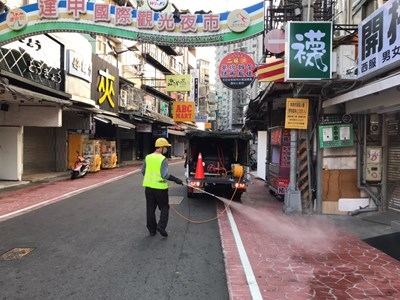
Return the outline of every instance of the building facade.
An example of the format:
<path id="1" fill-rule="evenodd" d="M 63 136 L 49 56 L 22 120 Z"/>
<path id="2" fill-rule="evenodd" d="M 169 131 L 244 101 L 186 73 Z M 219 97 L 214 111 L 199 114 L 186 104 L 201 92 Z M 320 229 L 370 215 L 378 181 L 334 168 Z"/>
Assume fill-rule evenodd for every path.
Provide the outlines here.
<path id="1" fill-rule="evenodd" d="M 96 140 L 103 143 L 101 149 L 109 149 L 108 155 L 112 156 L 113 168 L 119 164 L 142 158 L 154 150 L 154 141 L 159 137 L 167 137 L 173 145 L 169 156 L 183 157 L 184 132 L 187 125 L 180 126 L 172 120 L 172 102 L 188 100 L 186 93 L 166 93 L 166 75 L 188 74 L 195 65 L 195 50 L 191 49 L 147 44 L 139 44 L 121 39 L 77 33 L 54 33 L 40 35 L 27 39 L 9 43 L 1 47 L 0 59 L 1 111 L 0 132 L 2 169 L 0 178 L 7 180 L 23 180 L 23 176 L 36 173 L 67 171 L 75 160 L 77 154 L 88 154 L 84 143 Z M 23 3 L 7 3 L 16 7 Z"/>

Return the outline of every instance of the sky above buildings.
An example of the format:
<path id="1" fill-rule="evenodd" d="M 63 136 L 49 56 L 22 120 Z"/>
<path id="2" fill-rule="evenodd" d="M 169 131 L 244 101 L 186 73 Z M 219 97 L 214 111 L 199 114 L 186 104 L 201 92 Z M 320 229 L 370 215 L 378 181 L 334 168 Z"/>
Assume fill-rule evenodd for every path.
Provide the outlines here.
<path id="1" fill-rule="evenodd" d="M 170 3 L 173 3 L 179 10 L 183 10 L 188 9 L 191 13 L 195 13 L 197 11 L 203 10 L 207 13 L 210 9 L 214 13 L 222 13 L 227 11 L 231 11 L 235 9 L 244 8 L 263 1 L 261 0 L 203 0 L 199 1 L 183 0 L 170 0 Z M 215 66 L 220 62 L 215 62 L 215 47 L 198 47 L 196 50 L 198 58 L 204 59 L 210 62 L 210 80 L 213 84 L 215 82 L 215 78 L 214 74 Z"/>
<path id="2" fill-rule="evenodd" d="M 196 11 L 201 10 L 207 11 L 212 10 L 213 13 L 220 13 L 240 8 L 244 8 L 263 1 L 261 0 L 204 0 L 200 1 L 180 0 L 170 0 L 170 3 L 173 3 L 176 7 L 180 9 L 180 10 L 189 9 L 192 14 Z"/>

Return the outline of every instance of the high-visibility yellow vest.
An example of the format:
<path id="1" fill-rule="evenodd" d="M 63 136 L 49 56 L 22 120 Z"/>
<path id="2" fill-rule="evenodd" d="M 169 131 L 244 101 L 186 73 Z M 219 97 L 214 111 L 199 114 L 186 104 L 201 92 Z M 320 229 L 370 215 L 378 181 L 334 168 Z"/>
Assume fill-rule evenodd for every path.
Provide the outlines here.
<path id="1" fill-rule="evenodd" d="M 168 189 L 168 185 L 167 180 L 162 178 L 161 175 L 161 167 L 162 163 L 165 158 L 166 157 L 161 154 L 152 153 L 152 154 L 147 155 L 145 159 L 146 164 L 145 173 L 144 177 L 143 184 L 144 187 L 148 187 L 156 189 Z"/>

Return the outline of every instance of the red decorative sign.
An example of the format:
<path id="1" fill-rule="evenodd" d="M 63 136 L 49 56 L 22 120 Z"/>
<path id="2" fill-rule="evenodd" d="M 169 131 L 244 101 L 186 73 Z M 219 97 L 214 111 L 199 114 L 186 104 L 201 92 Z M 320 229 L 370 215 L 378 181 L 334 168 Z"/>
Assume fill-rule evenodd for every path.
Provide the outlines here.
<path id="1" fill-rule="evenodd" d="M 248 55 L 244 53 L 240 52 L 234 52 L 225 56 L 222 60 L 219 66 L 219 75 L 221 80 L 223 84 L 229 88 L 234 89 L 240 89 L 245 87 L 249 85 L 252 81 L 254 77 L 255 64 L 252 58 Z"/>

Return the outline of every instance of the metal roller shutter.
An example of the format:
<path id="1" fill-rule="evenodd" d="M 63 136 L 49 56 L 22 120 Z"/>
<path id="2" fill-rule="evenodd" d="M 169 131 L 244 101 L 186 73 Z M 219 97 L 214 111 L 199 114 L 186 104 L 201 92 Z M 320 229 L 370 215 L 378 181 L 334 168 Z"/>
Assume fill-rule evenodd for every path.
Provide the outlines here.
<path id="1" fill-rule="evenodd" d="M 26 175 L 38 173 L 55 172 L 56 170 L 56 146 L 55 129 L 47 127 L 24 127 L 24 135 L 23 142 L 24 140 L 23 155 L 23 174 Z"/>
<path id="2" fill-rule="evenodd" d="M 394 209 L 400 211 L 400 145 L 399 124 L 399 120 L 388 121 L 387 127 L 388 129 L 388 139 L 389 143 L 388 154 L 388 165 L 387 169 L 388 187 L 388 204 L 389 209 Z"/>

